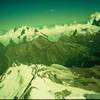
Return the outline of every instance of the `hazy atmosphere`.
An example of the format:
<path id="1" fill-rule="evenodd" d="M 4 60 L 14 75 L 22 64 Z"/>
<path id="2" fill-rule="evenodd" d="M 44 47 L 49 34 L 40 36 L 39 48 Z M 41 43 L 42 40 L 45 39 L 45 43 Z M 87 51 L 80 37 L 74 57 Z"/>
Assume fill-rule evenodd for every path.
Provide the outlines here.
<path id="1" fill-rule="evenodd" d="M 51 26 L 49 25 L 60 24 L 67 24 L 75 22 L 75 21 L 79 23 L 84 22 L 86 22 L 90 15 L 91 14 L 95 12 L 99 12 L 100 10 L 100 0 L 0 0 L 0 31 L 4 31 L 12 28 L 16 26 L 26 25 L 33 26 L 38 26 L 38 27 L 46 25 Z"/>

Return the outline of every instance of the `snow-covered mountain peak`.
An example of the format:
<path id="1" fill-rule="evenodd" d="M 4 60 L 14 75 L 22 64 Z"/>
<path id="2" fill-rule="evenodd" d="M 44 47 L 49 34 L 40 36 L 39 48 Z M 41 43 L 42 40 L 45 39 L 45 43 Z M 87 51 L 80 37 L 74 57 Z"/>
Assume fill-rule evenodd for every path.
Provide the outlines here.
<path id="1" fill-rule="evenodd" d="M 93 25 L 100 26 L 100 12 L 97 12 L 95 13 L 90 16 L 90 20 L 89 23 Z"/>
<path id="2" fill-rule="evenodd" d="M 94 34 L 100 30 L 100 27 L 94 25 L 88 24 L 74 24 L 72 25 L 66 25 L 60 26 L 62 25 L 56 25 L 53 27 L 44 27 L 41 29 L 38 28 L 37 30 L 37 28 L 24 26 L 17 28 L 12 29 L 3 35 L 0 36 L 0 42 L 4 44 L 4 45 L 8 45 L 9 44 L 11 40 L 15 43 L 19 43 L 25 41 L 32 41 L 32 40 L 37 38 L 37 37 L 41 36 L 48 39 L 49 40 L 54 42 L 59 40 L 59 38 L 63 35 L 69 36 L 69 37 L 73 35 L 73 34 L 77 35 L 80 34 L 85 35 L 90 34 Z"/>

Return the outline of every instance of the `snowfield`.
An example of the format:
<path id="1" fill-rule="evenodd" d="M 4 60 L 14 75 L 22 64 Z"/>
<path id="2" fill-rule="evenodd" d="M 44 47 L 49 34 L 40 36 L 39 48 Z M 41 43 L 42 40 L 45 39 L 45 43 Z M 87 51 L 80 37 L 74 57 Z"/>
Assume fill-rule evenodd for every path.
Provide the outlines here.
<path id="1" fill-rule="evenodd" d="M 0 98 L 7 99 L 19 98 L 20 99 L 24 98 L 33 99 L 66 99 L 83 99 L 87 98 L 83 95 L 88 94 L 86 95 L 93 94 L 94 94 L 94 96 L 98 94 L 98 93 L 91 91 L 90 91 L 83 89 L 71 86 L 69 85 L 71 84 L 64 85 L 62 81 L 62 83 L 57 83 L 56 80 L 58 79 L 56 79 L 52 81 L 49 76 L 54 77 L 57 75 L 56 78 L 59 77 L 57 78 L 61 77 L 59 76 L 58 75 L 53 73 L 54 71 L 55 69 L 56 73 L 59 71 L 62 73 L 59 75 L 63 75 L 66 77 L 71 77 L 69 78 L 75 77 L 70 71 L 70 70 L 64 67 L 59 65 L 51 65 L 51 67 L 53 66 L 53 68 L 50 68 L 49 66 L 39 65 L 33 65 L 29 66 L 21 64 L 22 65 L 18 66 L 14 65 L 14 67 L 10 67 L 7 71 L 3 77 L 1 82 L 0 85 Z M 51 71 L 52 73 L 48 73 Z M 60 70 L 61 70 L 63 71 L 61 72 Z M 95 96 L 94 98 L 96 98 Z"/>

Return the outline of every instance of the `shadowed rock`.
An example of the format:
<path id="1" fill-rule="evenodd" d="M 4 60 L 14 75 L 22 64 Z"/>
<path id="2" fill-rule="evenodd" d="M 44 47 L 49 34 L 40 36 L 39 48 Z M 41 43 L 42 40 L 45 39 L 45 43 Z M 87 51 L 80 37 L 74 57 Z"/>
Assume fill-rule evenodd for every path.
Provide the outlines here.
<path id="1" fill-rule="evenodd" d="M 8 67 L 8 60 L 6 56 L 5 57 L 6 48 L 7 47 L 3 46 L 4 45 L 0 43 L 0 75 L 4 73 L 7 69 Z"/>

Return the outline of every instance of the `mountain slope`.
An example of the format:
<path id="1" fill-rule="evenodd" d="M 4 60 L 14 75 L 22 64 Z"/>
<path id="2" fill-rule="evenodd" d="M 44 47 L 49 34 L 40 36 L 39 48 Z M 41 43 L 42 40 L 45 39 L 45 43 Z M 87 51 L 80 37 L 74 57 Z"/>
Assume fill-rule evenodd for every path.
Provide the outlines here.
<path id="1" fill-rule="evenodd" d="M 16 66 L 15 64 L 12 65 L 16 67 L 13 67 L 9 68 L 9 69 L 2 78 L 1 80 L 0 87 L 0 98 L 6 99 L 7 98 L 12 99 L 14 98 L 19 99 L 23 98 L 34 99 L 66 99 L 70 98 L 70 99 L 74 98 L 79 99 L 77 98 L 81 99 L 90 98 L 90 97 L 93 99 L 100 98 L 100 96 L 98 92 L 95 92 L 79 88 L 77 87 L 78 86 L 74 87 L 70 85 L 74 82 L 74 78 L 78 78 L 78 76 L 76 76 L 71 72 L 69 68 L 65 68 L 64 66 L 58 65 L 55 64 L 50 66 L 38 65 L 33 65 L 29 66 L 25 65 Z M 11 82 L 10 84 L 6 84 L 9 82 Z M 92 94 L 92 98 L 91 96 L 88 96 Z M 83 83 L 85 80 L 84 78 Z M 10 93 L 9 91 L 10 89 Z"/>

